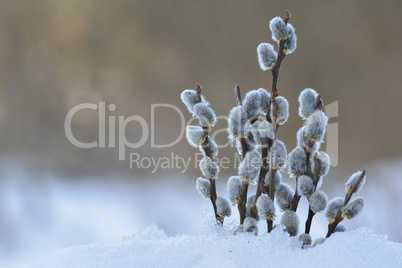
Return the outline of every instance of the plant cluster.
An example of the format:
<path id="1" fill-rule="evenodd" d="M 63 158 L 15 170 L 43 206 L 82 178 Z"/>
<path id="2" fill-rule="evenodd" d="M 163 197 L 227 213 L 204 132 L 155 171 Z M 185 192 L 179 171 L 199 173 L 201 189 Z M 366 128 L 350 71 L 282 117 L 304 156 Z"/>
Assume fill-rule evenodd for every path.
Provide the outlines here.
<path id="1" fill-rule="evenodd" d="M 287 10 L 284 18 L 274 17 L 269 24 L 273 39 L 278 45 L 277 52 L 272 44 L 262 43 L 257 47 L 258 61 L 262 71 L 270 70 L 272 77 L 272 84 L 270 92 L 262 88 L 250 91 L 242 98 L 239 85 L 235 86 L 236 105 L 230 112 L 228 118 L 228 137 L 234 143 L 241 157 L 237 175 L 228 178 L 227 187 L 230 201 L 239 208 L 240 224 L 237 232 L 258 232 L 257 224 L 258 220 L 266 220 L 269 233 L 274 227 L 273 222 L 276 217 L 276 206 L 283 212 L 280 223 L 291 236 L 299 235 L 299 217 L 296 213 L 301 196 L 306 197 L 309 203 L 309 210 L 304 232 L 298 236 L 304 247 L 311 244 L 310 230 L 314 214 L 325 211 L 329 221 L 327 237 L 337 231 L 344 231 L 344 226 L 338 225 L 344 218 L 351 219 L 362 210 L 364 203 L 362 197 L 349 202 L 353 193 L 359 192 L 365 181 L 365 171 L 357 172 L 346 182 L 346 198 L 335 198 L 328 203 L 327 195 L 320 189 L 324 177 L 328 174 L 330 166 L 330 156 L 319 149 L 325 138 L 328 119 L 323 111 L 323 102 L 320 94 L 310 88 L 305 89 L 300 93 L 298 114 L 305 122 L 297 133 L 297 146 L 288 155 L 285 143 L 278 139 L 278 129 L 287 122 L 289 114 L 289 105 L 287 99 L 280 95 L 277 87 L 280 68 L 285 57 L 294 52 L 297 46 L 297 39 L 294 28 L 289 22 L 291 14 Z M 211 200 L 217 222 L 222 225 L 224 218 L 231 215 L 231 209 L 229 201 L 217 195 L 215 182 L 219 172 L 219 167 L 214 160 L 218 153 L 218 147 L 209 135 L 210 128 L 216 124 L 216 116 L 201 92 L 201 87 L 197 82 L 195 90 L 185 90 L 181 95 L 181 99 L 191 113 L 199 119 L 199 126 L 187 126 L 187 138 L 190 144 L 200 149 L 204 156 L 199 164 L 204 178 L 197 178 L 196 187 L 201 195 Z M 282 181 L 282 175 L 286 170 L 295 181 L 295 190 L 288 184 Z M 249 184 L 257 184 L 255 193 L 248 195 Z M 318 244 L 324 240 L 319 239 L 314 244 Z"/>

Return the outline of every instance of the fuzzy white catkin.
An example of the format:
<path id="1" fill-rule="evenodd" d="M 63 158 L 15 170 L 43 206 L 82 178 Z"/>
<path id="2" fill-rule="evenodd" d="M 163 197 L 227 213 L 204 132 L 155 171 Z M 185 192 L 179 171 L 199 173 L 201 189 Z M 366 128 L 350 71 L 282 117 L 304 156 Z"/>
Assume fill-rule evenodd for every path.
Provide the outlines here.
<path id="1" fill-rule="evenodd" d="M 306 153 L 303 149 L 297 147 L 289 153 L 288 160 L 288 164 L 289 174 L 295 176 L 299 176 L 305 174 L 307 170 L 306 159 L 307 158 Z"/>
<path id="2" fill-rule="evenodd" d="M 186 136 L 188 143 L 194 147 L 197 147 L 205 141 L 206 137 L 206 136 L 203 129 L 199 126 L 194 126 L 190 125 L 186 127 Z"/>
<path id="3" fill-rule="evenodd" d="M 246 217 L 243 224 L 243 229 L 242 227 L 243 232 L 247 232 L 254 233 L 257 237 L 258 233 L 257 220 L 255 218 L 251 217 Z"/>
<path id="4" fill-rule="evenodd" d="M 305 133 L 304 133 L 308 138 L 309 140 L 314 141 L 322 142 L 325 135 L 328 119 L 325 114 L 325 113 L 320 110 L 316 110 L 315 112 L 310 115 L 307 119 L 305 129 Z"/>
<path id="5" fill-rule="evenodd" d="M 227 199 L 223 198 L 224 197 L 219 196 L 216 201 L 217 213 L 219 216 L 223 218 L 228 217 L 231 215 L 231 208 L 230 204 Z"/>
<path id="6" fill-rule="evenodd" d="M 325 237 L 320 237 L 322 238 L 317 238 L 313 244 L 312 247 L 315 247 L 316 246 L 324 243 L 326 239 Z"/>
<path id="7" fill-rule="evenodd" d="M 326 194 L 322 191 L 321 190 L 317 190 L 308 198 L 311 209 L 314 213 L 318 213 L 326 209 L 328 199 Z"/>
<path id="8" fill-rule="evenodd" d="M 242 194 L 242 181 L 239 176 L 231 176 L 228 181 L 227 186 L 227 190 L 229 194 L 229 198 L 232 203 L 232 205 L 239 204 Z"/>
<path id="9" fill-rule="evenodd" d="M 276 115 L 277 116 L 276 121 L 279 125 L 282 125 L 286 123 L 288 119 L 289 115 L 289 105 L 287 99 L 281 96 L 279 96 L 275 98 L 275 102 L 277 106 L 277 110 Z M 272 116 L 274 115 L 272 109 L 271 110 L 271 118 L 275 118 Z"/>
<path id="10" fill-rule="evenodd" d="M 253 133 L 255 129 L 249 125 L 249 127 L 247 131 L 247 139 L 246 137 L 247 145 L 247 151 L 253 150 L 257 145 L 257 140 L 255 140 L 254 133 Z M 258 126 L 257 129 L 258 131 Z M 257 120 L 256 122 L 258 122 Z"/>
<path id="11" fill-rule="evenodd" d="M 242 105 L 246 113 L 248 119 L 249 118 L 256 116 L 261 110 L 261 95 L 257 90 L 253 90 L 251 91 L 250 91 L 245 95 L 244 100 Z"/>
<path id="12" fill-rule="evenodd" d="M 243 106 L 237 106 L 233 108 L 232 108 L 229 114 L 228 121 L 228 131 L 229 137 L 232 141 L 233 140 L 237 138 L 244 137 L 247 135 L 247 125 L 248 121 L 247 116 L 242 107 Z"/>
<path id="13" fill-rule="evenodd" d="M 245 204 L 249 207 L 253 207 L 255 203 L 256 194 L 251 194 L 253 195 L 248 196 L 247 204 Z"/>
<path id="14" fill-rule="evenodd" d="M 273 220 L 275 216 L 275 206 L 271 199 L 266 195 L 261 195 L 258 199 L 256 203 L 257 208 L 260 216 L 265 219 L 268 219 Z"/>
<path id="15" fill-rule="evenodd" d="M 298 240 L 302 242 L 302 246 L 306 246 L 311 245 L 312 241 L 311 236 L 309 234 L 303 233 L 298 236 Z"/>
<path id="16" fill-rule="evenodd" d="M 270 164 L 271 168 L 276 169 L 280 169 L 286 165 L 287 155 L 287 153 L 285 145 L 282 141 L 278 140 L 275 140 L 271 148 L 271 162 Z"/>
<path id="17" fill-rule="evenodd" d="M 334 231 L 335 232 L 345 232 L 346 230 L 345 226 L 344 226 L 340 224 L 338 225 L 337 225 Z"/>
<path id="18" fill-rule="evenodd" d="M 292 202 L 293 196 L 293 192 L 291 188 L 288 184 L 284 183 L 281 183 L 278 188 L 276 192 L 276 199 L 277 203 L 281 209 L 281 210 L 285 210 L 290 209 Z"/>
<path id="19" fill-rule="evenodd" d="M 285 226 L 286 227 L 285 231 L 286 231 L 292 236 L 293 236 L 297 235 L 300 221 L 298 216 L 294 211 L 288 210 L 286 211 L 285 211 L 281 218 L 281 224 Z"/>
<path id="20" fill-rule="evenodd" d="M 359 172 L 354 173 L 349 179 L 346 183 L 345 185 L 345 189 L 348 194 L 352 189 L 356 181 L 360 175 L 361 175 L 362 171 L 357 171 Z M 365 183 L 366 179 L 366 175 L 365 175 L 357 186 L 353 193 L 359 193 Z"/>
<path id="21" fill-rule="evenodd" d="M 261 43 L 257 48 L 258 59 L 260 67 L 263 71 L 270 70 L 274 68 L 276 64 L 277 57 L 277 53 L 272 45 L 268 43 Z"/>
<path id="22" fill-rule="evenodd" d="M 194 105 L 197 104 L 197 100 L 196 91 L 191 89 L 186 89 L 181 93 L 181 97 L 180 95 L 182 101 L 186 106 L 190 113 L 194 113 L 193 110 Z M 204 96 L 201 96 L 201 103 L 207 104 L 208 106 L 208 102 L 205 100 Z"/>
<path id="23" fill-rule="evenodd" d="M 208 141 L 211 157 L 219 156 L 218 155 L 218 147 L 215 141 L 213 140 L 209 137 L 208 136 Z M 200 143 L 199 148 L 201 152 L 202 152 L 205 157 L 206 155 L 205 151 L 202 145 Z"/>
<path id="24" fill-rule="evenodd" d="M 280 185 L 282 181 L 282 176 L 280 172 L 278 171 L 276 171 L 274 177 L 274 182 L 275 192 L 276 192 Z M 270 184 L 271 176 L 269 171 L 268 171 L 265 177 L 265 186 L 268 186 L 269 188 Z"/>
<path id="25" fill-rule="evenodd" d="M 298 190 L 299 194 L 308 198 L 309 197 L 315 192 L 315 187 L 313 181 L 309 176 L 304 175 L 298 178 Z"/>
<path id="26" fill-rule="evenodd" d="M 309 139 L 305 133 L 305 131 L 306 127 L 304 126 L 299 129 L 297 133 L 297 143 L 299 148 L 308 148 L 309 144 Z M 320 142 L 316 141 L 313 145 L 311 150 L 313 151 L 317 151 L 318 150 L 320 146 Z"/>
<path id="27" fill-rule="evenodd" d="M 216 122 L 216 117 L 215 113 L 209 106 L 204 103 L 196 103 L 193 108 L 194 114 L 199 120 L 200 125 L 203 126 L 215 126 Z"/>
<path id="28" fill-rule="evenodd" d="M 299 103 L 299 106 L 298 113 L 301 118 L 306 119 L 316 110 L 316 98 L 318 94 L 315 90 L 310 88 L 305 88 L 300 94 L 298 99 Z"/>
<path id="29" fill-rule="evenodd" d="M 242 180 L 249 182 L 253 184 L 255 183 L 254 179 L 258 176 L 262 162 L 261 155 L 258 151 L 254 150 L 247 153 L 245 157 L 239 166 L 239 176 L 240 176 Z"/>
<path id="30" fill-rule="evenodd" d="M 210 198 L 211 196 L 211 185 L 209 180 L 199 177 L 196 181 L 196 188 L 199 193 L 206 198 Z"/>
<path id="31" fill-rule="evenodd" d="M 330 159 L 329 155 L 324 152 L 317 152 L 316 158 L 317 156 L 319 166 L 318 173 L 319 176 L 325 176 L 328 174 L 330 166 Z M 314 175 L 315 173 L 315 162 L 313 159 L 311 162 L 311 170 Z"/>
<path id="32" fill-rule="evenodd" d="M 297 36 L 296 36 L 294 27 L 290 24 L 288 22 L 287 26 L 289 35 L 285 41 L 284 44 L 284 48 L 283 52 L 287 55 L 293 53 L 295 50 L 297 46 Z"/>
<path id="33" fill-rule="evenodd" d="M 326 212 L 326 217 L 330 223 L 333 223 L 337 215 L 341 209 L 344 201 L 343 198 L 338 197 L 333 199 L 328 203 L 328 204 Z"/>
<path id="34" fill-rule="evenodd" d="M 268 113 L 270 111 L 271 101 L 271 95 L 267 90 L 263 88 L 259 88 L 258 91 L 260 93 L 261 97 L 261 111 L 265 112 L 263 113 Z"/>
<path id="35" fill-rule="evenodd" d="M 217 178 L 217 174 L 219 173 L 219 165 L 213 161 L 210 157 L 203 157 L 199 163 L 200 169 L 203 175 L 208 178 L 215 179 Z"/>
<path id="36" fill-rule="evenodd" d="M 277 42 L 284 40 L 289 36 L 289 30 L 287 26 L 281 17 L 276 17 L 270 20 L 269 26 L 272 33 L 272 39 Z"/>
<path id="37" fill-rule="evenodd" d="M 253 137 L 251 141 L 247 138 L 245 138 L 246 144 L 246 152 L 250 152 L 255 150 L 256 146 L 257 145 L 253 143 Z M 240 140 L 236 139 L 235 142 L 236 148 L 238 151 L 239 155 L 243 154 L 242 153 L 243 147 L 242 149 L 242 144 Z"/>
<path id="38" fill-rule="evenodd" d="M 260 123 L 258 127 L 258 130 L 261 138 L 265 138 L 274 139 L 274 132 L 272 124 L 267 121 L 264 121 Z"/>
<path id="39" fill-rule="evenodd" d="M 261 136 L 259 131 L 259 127 L 260 121 L 255 121 L 253 124 L 249 125 L 249 131 L 253 136 L 253 140 L 258 146 L 261 142 Z"/>
<path id="40" fill-rule="evenodd" d="M 344 218 L 351 219 L 361 212 L 364 206 L 364 199 L 362 198 L 358 198 L 351 201 L 342 209 L 342 211 L 341 216 Z"/>

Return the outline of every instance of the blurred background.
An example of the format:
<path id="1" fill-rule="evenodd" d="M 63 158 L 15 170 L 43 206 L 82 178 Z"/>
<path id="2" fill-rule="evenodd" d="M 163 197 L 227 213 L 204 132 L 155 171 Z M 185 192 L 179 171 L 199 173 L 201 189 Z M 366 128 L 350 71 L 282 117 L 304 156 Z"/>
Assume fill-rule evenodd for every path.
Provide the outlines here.
<path id="1" fill-rule="evenodd" d="M 65 136 L 64 123 L 69 110 L 80 103 L 116 105 L 115 111 L 106 110 L 106 119 L 137 115 L 144 118 L 153 131 L 155 144 L 168 144 L 180 137 L 181 119 L 176 110 L 158 107 L 152 119 L 152 104 L 172 104 L 184 113 L 186 123 L 191 117 L 179 97 L 181 92 L 199 82 L 217 115 L 227 115 L 235 103 L 233 88 L 238 83 L 244 92 L 271 85 L 271 74 L 260 70 L 257 60 L 256 48 L 260 42 L 272 42 L 268 24 L 273 16 L 283 16 L 286 8 L 292 13 L 291 23 L 296 29 L 298 48 L 283 63 L 278 87 L 281 95 L 289 100 L 290 116 L 288 123 L 279 129 L 279 138 L 286 143 L 289 153 L 296 145 L 296 133 L 303 123 L 297 115 L 299 92 L 308 86 L 322 94 L 325 104 L 338 103 L 338 110 L 330 120 L 330 124 L 338 124 L 336 166 L 332 167 L 323 187 L 330 199 L 343 193 L 343 184 L 353 172 L 366 168 L 369 180 L 361 194 L 366 200 L 366 210 L 357 219 L 346 223 L 349 229 L 367 225 L 379 234 L 387 234 L 392 241 L 402 242 L 400 213 L 402 182 L 402 135 L 401 112 L 402 86 L 400 45 L 402 40 L 402 2 L 397 0 L 370 1 L 242 1 L 238 0 L 206 1 L 116 0 L 60 1 L 40 0 L 20 1 L 2 0 L 0 4 L 0 135 L 0 264 L 15 266 L 24 265 L 46 253 L 69 246 L 98 242 L 114 242 L 154 222 L 169 235 L 183 233 L 198 234 L 202 228 L 203 210 L 210 210 L 210 203 L 199 196 L 194 187 L 195 179 L 201 174 L 194 164 L 196 150 L 187 143 L 184 137 L 176 144 L 167 148 L 153 148 L 149 131 L 145 145 L 135 149 L 126 148 L 126 160 L 119 160 L 119 148 L 109 148 L 108 133 L 105 148 L 82 149 L 71 144 Z M 72 133 L 81 142 L 99 141 L 99 110 L 85 109 L 77 113 L 72 120 Z M 169 157 L 173 154 L 192 161 L 187 170 L 180 168 L 130 168 L 129 153 L 151 158 Z M 137 143 L 144 132 L 139 122 L 127 123 L 124 134 L 130 142 Z M 226 196 L 225 184 L 228 177 L 237 173 L 233 167 L 222 171 L 218 190 Z M 234 158 L 235 148 L 230 147 L 220 150 L 220 157 Z M 227 134 L 221 130 L 215 137 L 219 145 L 227 143 Z M 321 231 L 316 237 L 324 235 L 326 222 L 322 217 Z M 221 119 L 215 129 L 224 129 L 227 123 Z M 120 129 L 115 126 L 116 144 Z M 285 176 L 289 184 L 294 182 Z"/>

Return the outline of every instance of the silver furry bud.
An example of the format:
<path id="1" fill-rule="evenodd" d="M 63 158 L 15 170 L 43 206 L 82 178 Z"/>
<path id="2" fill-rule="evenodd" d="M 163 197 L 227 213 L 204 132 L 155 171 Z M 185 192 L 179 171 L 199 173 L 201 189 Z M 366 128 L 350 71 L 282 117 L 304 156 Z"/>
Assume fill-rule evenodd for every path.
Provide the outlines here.
<path id="1" fill-rule="evenodd" d="M 343 205 L 344 200 L 342 198 L 338 197 L 331 200 L 328 204 L 327 210 L 326 211 L 326 215 L 325 215 L 329 222 L 329 223 L 333 223 L 334 222 L 337 215 L 341 209 Z"/>
<path id="2" fill-rule="evenodd" d="M 285 230 L 286 231 L 292 236 L 293 236 L 297 235 L 300 221 L 298 216 L 294 211 L 288 210 L 283 213 L 281 220 L 281 224 L 285 226 L 286 227 Z"/>
<path id="3" fill-rule="evenodd" d="M 324 152 L 318 152 L 317 151 L 316 156 L 318 163 L 318 175 L 321 176 L 325 176 L 328 174 L 330 166 L 330 159 L 329 155 Z M 311 162 L 311 170 L 314 175 L 315 173 L 315 162 L 314 158 Z"/>
<path id="4" fill-rule="evenodd" d="M 258 233 L 257 220 L 255 218 L 251 217 L 246 217 L 244 221 L 243 226 L 242 228 L 243 232 L 247 232 L 254 233 L 257 237 Z"/>
<path id="5" fill-rule="evenodd" d="M 272 45 L 268 43 L 261 43 L 257 48 L 258 59 L 260 67 L 263 71 L 270 70 L 274 68 L 276 64 L 277 57 L 277 53 Z"/>
<path id="6" fill-rule="evenodd" d="M 247 153 L 245 157 L 239 166 L 239 175 L 242 180 L 250 183 L 255 184 L 255 179 L 258 175 L 261 167 L 262 162 L 262 158 L 260 153 L 258 151 L 254 150 Z"/>
<path id="7" fill-rule="evenodd" d="M 208 136 L 208 141 L 210 153 L 212 158 L 216 156 L 218 156 L 218 147 L 215 141 L 213 140 Z M 200 151 L 202 152 L 204 156 L 207 156 L 205 152 L 205 150 L 201 144 L 199 146 Z"/>
<path id="8" fill-rule="evenodd" d="M 224 197 L 219 196 L 216 201 L 217 213 L 219 216 L 223 218 L 228 217 L 231 215 L 231 208 L 230 204 L 227 199 L 223 198 Z"/>
<path id="9" fill-rule="evenodd" d="M 282 181 L 282 176 L 280 172 L 278 171 L 276 171 L 274 177 L 274 184 L 275 190 L 276 192 L 278 188 Z M 269 187 L 270 186 L 271 176 L 270 172 L 267 172 L 266 176 L 265 177 L 265 186 Z"/>
<path id="10" fill-rule="evenodd" d="M 305 133 L 304 133 L 309 140 L 315 142 L 322 142 L 325 136 L 328 119 L 325 114 L 325 113 L 320 110 L 316 110 L 315 112 L 310 115 L 307 119 L 305 129 Z"/>
<path id="11" fill-rule="evenodd" d="M 342 209 L 341 217 L 344 218 L 351 219 L 361 212 L 364 206 L 364 199 L 362 198 L 358 198 L 350 202 L 343 208 Z"/>
<path id="12" fill-rule="evenodd" d="M 247 201 L 246 206 L 252 208 L 254 205 L 256 201 L 255 198 L 256 198 L 256 194 L 251 194 L 253 195 L 248 196 L 248 200 Z"/>
<path id="13" fill-rule="evenodd" d="M 298 112 L 300 117 L 304 119 L 307 119 L 311 114 L 315 112 L 316 108 L 316 99 L 318 95 L 318 94 L 315 90 L 310 88 L 305 88 L 300 94 L 298 99 L 299 103 L 299 107 Z"/>
<path id="14" fill-rule="evenodd" d="M 293 192 L 291 188 L 288 184 L 284 183 L 281 183 L 277 189 L 276 194 L 276 199 L 277 203 L 281 209 L 282 210 L 286 210 L 290 209 L 292 202 L 293 196 Z"/>
<path id="15" fill-rule="evenodd" d="M 199 164 L 202 174 L 206 177 L 212 179 L 216 179 L 219 172 L 219 165 L 213 161 L 210 157 L 203 157 L 200 162 Z"/>
<path id="16" fill-rule="evenodd" d="M 201 144 L 205 142 L 206 136 L 202 127 L 189 125 L 189 126 L 186 127 L 186 136 L 188 143 L 194 147 L 198 147 Z"/>
<path id="17" fill-rule="evenodd" d="M 265 138 L 274 139 L 274 132 L 272 124 L 267 121 L 263 121 L 258 125 L 258 129 L 259 135 L 261 138 Z"/>
<path id="18" fill-rule="evenodd" d="M 334 231 L 335 232 L 345 232 L 346 230 L 345 226 L 344 226 L 340 224 L 338 225 L 337 225 Z"/>
<path id="19" fill-rule="evenodd" d="M 196 181 L 196 188 L 199 193 L 206 198 L 210 198 L 211 196 L 211 185 L 209 180 L 199 177 Z"/>
<path id="20" fill-rule="evenodd" d="M 261 97 L 261 109 L 264 113 L 268 113 L 270 111 L 271 103 L 271 95 L 267 90 L 263 88 L 259 88 L 258 91 L 260 93 Z"/>
<path id="21" fill-rule="evenodd" d="M 232 140 L 247 136 L 247 126 L 248 120 L 247 115 L 242 106 L 236 106 L 230 111 L 228 119 L 228 128 L 229 138 Z"/>
<path id="22" fill-rule="evenodd" d="M 305 127 L 300 128 L 298 132 L 297 133 L 297 143 L 299 148 L 305 148 L 307 149 L 309 145 L 309 138 L 307 135 L 305 131 L 306 127 L 304 126 Z M 313 151 L 317 151 L 318 150 L 320 146 L 320 142 L 316 141 L 313 145 L 311 150 Z"/>
<path id="23" fill-rule="evenodd" d="M 249 118 L 256 116 L 261 110 L 261 95 L 257 90 L 254 90 L 250 91 L 246 94 L 242 105 L 247 115 L 247 118 L 251 119 Z"/>
<path id="24" fill-rule="evenodd" d="M 309 197 L 314 193 L 315 189 L 314 182 L 313 184 L 313 179 L 308 176 L 304 175 L 298 178 L 298 190 L 299 194 L 308 198 Z"/>
<path id="25" fill-rule="evenodd" d="M 197 98 L 196 91 L 191 89 L 187 89 L 183 91 L 180 96 L 182 101 L 186 106 L 190 113 L 194 113 L 193 109 L 194 105 L 198 103 L 197 100 Z M 201 103 L 207 104 L 208 106 L 208 103 L 202 95 L 201 97 Z"/>
<path id="26" fill-rule="evenodd" d="M 289 105 L 287 99 L 281 96 L 279 96 L 275 98 L 275 102 L 277 106 L 276 117 L 277 115 L 276 122 L 280 125 L 282 125 L 286 123 L 288 119 L 289 115 Z M 272 116 L 274 115 L 272 109 L 271 110 L 271 118 L 275 118 Z"/>
<path id="27" fill-rule="evenodd" d="M 349 179 L 346 183 L 345 185 L 345 189 L 348 194 L 352 189 L 356 181 L 360 176 L 362 173 L 362 171 L 357 171 L 359 172 L 354 173 Z M 353 193 L 359 193 L 365 183 L 366 179 L 366 175 L 364 175 L 364 176 L 360 182 L 357 186 Z"/>
<path id="28" fill-rule="evenodd" d="M 270 20 L 269 27 L 272 33 L 272 39 L 277 42 L 284 40 L 288 37 L 289 37 L 289 30 L 287 26 L 281 17 L 276 17 Z"/>
<path id="29" fill-rule="evenodd" d="M 271 158 L 270 165 L 272 169 L 280 169 L 286 165 L 287 155 L 287 153 L 285 145 L 282 141 L 278 140 L 275 140 L 271 148 Z"/>
<path id="30" fill-rule="evenodd" d="M 261 195 L 258 199 L 256 203 L 256 204 L 259 214 L 262 218 L 270 220 L 274 220 L 275 216 L 275 206 L 271 199 L 266 195 Z"/>
<path id="31" fill-rule="evenodd" d="M 303 233 L 298 236 L 298 240 L 302 242 L 302 246 L 304 247 L 305 246 L 311 245 L 312 241 L 312 239 L 310 235 L 305 233 Z"/>
<path id="32" fill-rule="evenodd" d="M 321 190 L 317 190 L 309 197 L 309 201 L 311 209 L 314 213 L 318 213 L 326 209 L 328 199 L 326 194 L 322 191 Z"/>
<path id="33" fill-rule="evenodd" d="M 196 103 L 193 108 L 194 114 L 199 120 L 200 125 L 203 126 L 215 126 L 216 122 L 216 116 L 214 112 L 207 104 L 203 103 Z"/>
<path id="34" fill-rule="evenodd" d="M 290 24 L 288 22 L 287 26 L 289 35 L 285 41 L 284 44 L 284 48 L 283 52 L 287 55 L 293 53 L 295 50 L 297 46 L 297 36 L 296 36 L 294 27 Z"/>
<path id="35" fill-rule="evenodd" d="M 231 176 L 228 181 L 227 186 L 227 190 L 229 194 L 229 198 L 232 203 L 232 205 L 239 204 L 241 200 L 242 192 L 242 181 L 239 176 Z"/>
<path id="36" fill-rule="evenodd" d="M 289 153 L 289 159 L 288 164 L 289 174 L 293 176 L 299 176 L 305 174 L 307 170 L 306 159 L 307 158 L 306 153 L 302 148 L 298 147 L 297 147 Z"/>
<path id="37" fill-rule="evenodd" d="M 326 239 L 325 237 L 320 237 L 322 238 L 317 238 L 313 244 L 313 248 L 314 247 L 316 246 L 324 243 Z"/>

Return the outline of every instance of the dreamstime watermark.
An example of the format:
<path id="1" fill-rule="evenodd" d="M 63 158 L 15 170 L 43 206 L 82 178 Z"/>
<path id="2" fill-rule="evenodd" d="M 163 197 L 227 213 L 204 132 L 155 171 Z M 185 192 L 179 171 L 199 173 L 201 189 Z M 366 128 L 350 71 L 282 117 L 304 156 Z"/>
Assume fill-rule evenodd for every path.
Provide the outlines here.
<path id="1" fill-rule="evenodd" d="M 115 104 L 110 104 L 106 107 L 106 102 L 99 102 L 98 104 L 90 103 L 84 103 L 76 105 L 67 113 L 64 124 L 64 128 L 66 136 L 70 143 L 75 146 L 82 149 L 99 148 L 118 148 L 118 159 L 125 161 L 128 148 L 135 149 L 142 147 L 150 140 L 150 148 L 171 148 L 184 138 L 185 134 L 186 126 L 191 124 L 197 118 L 193 117 L 186 123 L 185 116 L 179 108 L 170 104 L 151 104 L 151 119 L 149 123 L 142 117 L 138 115 L 132 115 L 127 117 L 121 116 L 109 115 L 116 110 Z M 193 162 L 195 168 L 202 157 L 202 154 L 195 154 L 194 159 L 182 157 L 173 153 L 168 157 L 144 157 L 137 153 L 128 152 L 130 169 L 149 169 L 154 173 L 159 169 L 176 169 L 184 173 Z M 179 134 L 175 140 L 166 144 L 156 144 L 155 139 L 155 117 L 157 109 L 161 112 L 162 108 L 174 110 L 177 114 L 181 124 L 174 128 L 179 130 Z M 89 110 L 97 111 L 99 120 L 98 131 L 98 138 L 96 141 L 84 142 L 77 139 L 72 130 L 72 124 L 74 117 L 78 117 L 81 110 Z M 331 122 L 327 125 L 326 140 L 326 152 L 330 157 L 332 166 L 338 166 L 338 122 Z M 126 136 L 126 129 L 129 123 L 139 123 L 141 130 L 140 139 L 136 142 L 130 142 Z M 236 168 L 240 160 L 238 153 L 233 161 L 224 157 L 216 160 L 222 169 L 231 168 Z M 337 101 L 325 106 L 325 111 L 328 119 L 338 118 L 338 101 Z M 209 134 L 214 141 L 216 135 L 222 132 L 227 133 L 227 128 L 213 129 Z M 224 144 L 217 144 L 218 148 L 233 147 L 232 142 L 228 141 Z M 227 123 L 228 116 L 218 116 L 216 120 L 225 120 Z M 117 134 L 116 131 L 116 123 L 117 125 Z M 230 165 L 231 161 L 234 165 Z"/>

